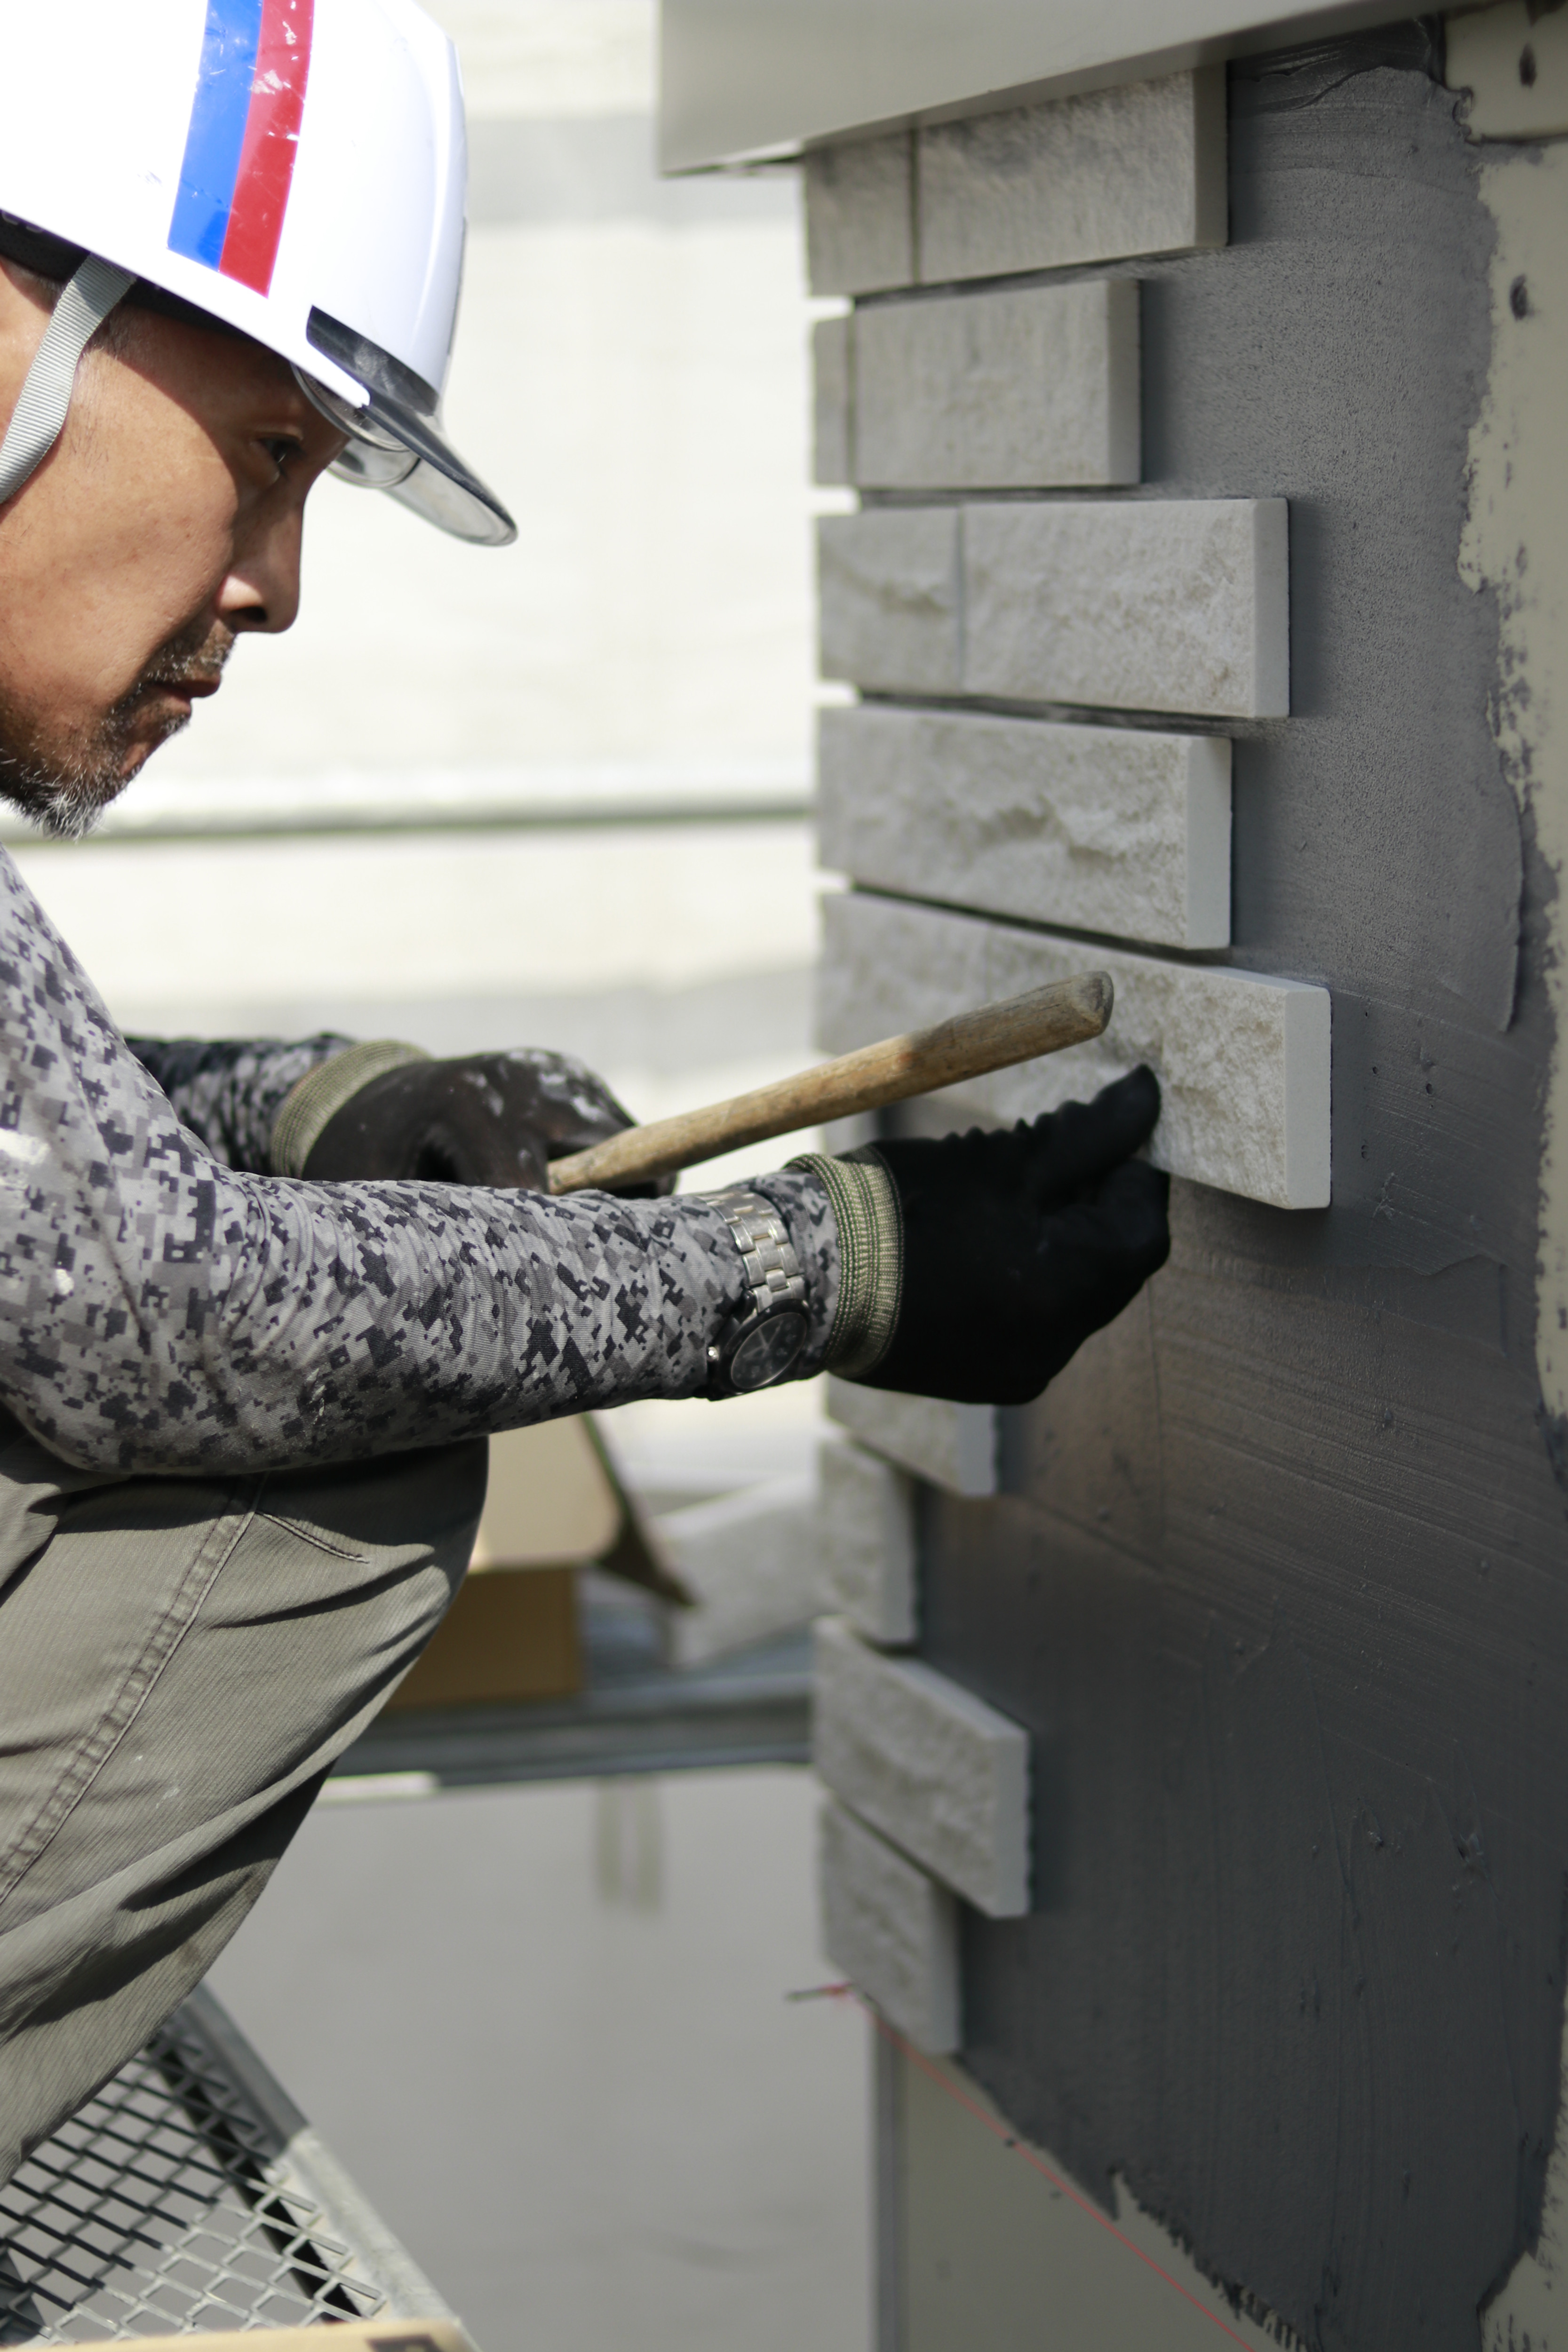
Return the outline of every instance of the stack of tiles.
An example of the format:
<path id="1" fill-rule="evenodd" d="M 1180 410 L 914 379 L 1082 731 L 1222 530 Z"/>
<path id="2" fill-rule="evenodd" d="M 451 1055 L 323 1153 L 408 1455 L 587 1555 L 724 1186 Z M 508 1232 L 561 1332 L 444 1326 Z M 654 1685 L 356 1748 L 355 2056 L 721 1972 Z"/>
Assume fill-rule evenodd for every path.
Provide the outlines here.
<path id="1" fill-rule="evenodd" d="M 820 538 L 821 670 L 862 698 L 823 713 L 819 765 L 822 862 L 851 885 L 827 904 L 818 1042 L 834 1053 L 1089 967 L 1111 972 L 1113 1020 L 1097 1043 L 952 1092 L 953 1120 L 1030 1118 L 1144 1061 L 1160 1075 L 1164 1106 L 1152 1156 L 1175 1175 L 1288 1210 L 1326 1206 L 1330 1181 L 1330 1002 L 1322 987 L 1239 968 L 1230 956 L 1231 743 L 1226 729 L 1289 712 L 1288 509 L 1277 498 L 1166 498 L 1141 484 L 1139 257 L 1225 243 L 1225 122 L 1219 68 L 826 149 L 806 159 L 808 240 L 814 293 L 853 297 L 853 308 L 816 330 L 817 478 L 858 490 L 860 510 L 825 519 Z M 825 1563 L 843 1614 L 820 1637 L 818 1766 L 835 1794 L 823 1827 L 822 1881 L 829 1953 L 913 2040 L 933 2051 L 959 2044 L 956 1898 L 1002 1916 L 1027 1907 L 1026 1735 L 896 1648 L 917 1641 L 920 1482 L 981 1497 L 997 1488 L 995 1414 L 834 1383 L 828 1409 L 845 1433 L 825 1448 L 821 1497 Z"/>
<path id="2" fill-rule="evenodd" d="M 910 1471 L 967 1495 L 995 1491 L 994 1413 L 831 1382 L 832 1410 L 850 1429 L 864 1428 L 868 1443 L 834 1438 L 823 1444 L 818 1485 L 823 1568 L 840 1613 L 817 1626 L 814 1745 L 816 1768 L 831 1792 L 820 1820 L 819 1881 L 825 1946 L 830 1958 L 916 2047 L 942 2055 L 961 2046 L 957 1906 L 961 1896 L 992 1916 L 1018 1916 L 1029 1908 L 1029 1740 L 1024 1729 L 949 1678 L 904 1654 L 919 1639 L 917 1484 Z"/>
<path id="3" fill-rule="evenodd" d="M 814 1763 L 830 1792 L 820 1820 L 819 1881 L 825 1947 L 830 1958 L 899 2030 L 928 2053 L 949 2053 L 961 2046 L 957 1898 L 962 1897 L 992 1917 L 1017 1917 L 1029 1909 L 1029 1739 L 1019 1726 L 946 1676 L 867 1637 L 847 1616 L 821 1620 L 816 1636 Z M 887 1498 L 876 1494 L 873 1465 L 864 1491 L 848 1502 L 876 1517 Z M 876 1589 L 863 1594 L 869 1614 L 881 1614 L 890 1596 Z M 846 1448 L 842 1467 L 851 1480 L 868 1476 Z M 827 1510 L 840 1500 L 832 1479 L 826 1483 Z"/>

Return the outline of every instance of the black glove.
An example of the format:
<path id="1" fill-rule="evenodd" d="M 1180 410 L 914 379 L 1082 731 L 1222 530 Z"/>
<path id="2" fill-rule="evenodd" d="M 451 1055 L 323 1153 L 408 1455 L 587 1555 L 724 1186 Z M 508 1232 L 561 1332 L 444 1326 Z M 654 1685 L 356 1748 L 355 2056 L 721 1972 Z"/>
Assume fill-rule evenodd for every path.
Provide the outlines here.
<path id="1" fill-rule="evenodd" d="M 607 1139 L 635 1123 L 601 1081 L 573 1057 L 535 1048 L 457 1058 L 412 1060 L 371 1079 L 330 1117 L 307 1155 L 301 1172 L 308 1180 L 423 1180 L 473 1186 L 548 1189 L 548 1162 Z"/>
<path id="2" fill-rule="evenodd" d="M 1130 1156 L 1147 1139 L 1160 1114 L 1160 1090 L 1152 1072 L 1141 1066 L 1086 1104 L 1073 1103 L 1009 1132 L 973 1131 L 939 1140 L 889 1139 L 850 1158 L 879 1161 L 892 1181 L 902 1228 L 901 1286 L 892 1336 L 879 1361 L 858 1376 L 866 1385 L 964 1402 L 1017 1404 L 1037 1397 L 1088 1337 L 1117 1317 L 1168 1256 L 1167 1175 Z"/>

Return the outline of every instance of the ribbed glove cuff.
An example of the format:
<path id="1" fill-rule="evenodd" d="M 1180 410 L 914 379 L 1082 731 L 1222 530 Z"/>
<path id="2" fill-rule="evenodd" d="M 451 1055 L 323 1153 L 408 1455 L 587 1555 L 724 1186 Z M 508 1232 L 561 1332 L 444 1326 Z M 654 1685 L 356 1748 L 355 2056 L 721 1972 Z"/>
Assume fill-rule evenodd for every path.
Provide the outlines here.
<path id="1" fill-rule="evenodd" d="M 839 1296 L 823 1367 L 846 1379 L 862 1378 L 878 1368 L 893 1339 L 901 1303 L 903 1260 L 902 1218 L 897 1190 L 889 1172 L 869 1146 L 865 1155 L 842 1158 L 805 1153 L 788 1161 L 788 1168 L 815 1175 L 827 1191 L 837 1227 L 840 1260 Z"/>
<path id="2" fill-rule="evenodd" d="M 269 1156 L 274 1174 L 289 1177 L 301 1177 L 309 1156 L 331 1119 L 367 1084 L 395 1068 L 431 1058 L 422 1048 L 395 1041 L 361 1042 L 310 1070 L 285 1097 L 270 1131 Z"/>

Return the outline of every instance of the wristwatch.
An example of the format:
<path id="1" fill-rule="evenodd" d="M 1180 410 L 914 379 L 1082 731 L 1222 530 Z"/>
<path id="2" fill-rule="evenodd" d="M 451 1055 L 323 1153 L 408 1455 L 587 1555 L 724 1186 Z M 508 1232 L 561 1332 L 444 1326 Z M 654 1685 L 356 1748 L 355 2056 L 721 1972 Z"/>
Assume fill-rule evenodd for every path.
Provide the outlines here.
<path id="1" fill-rule="evenodd" d="M 741 1253 L 748 1284 L 748 1298 L 726 1321 L 708 1350 L 709 1374 L 706 1394 L 714 1399 L 756 1391 L 780 1381 L 792 1370 L 805 1344 L 808 1328 L 805 1286 L 785 1224 L 769 1201 L 742 1187 L 710 1196 L 730 1226 Z"/>

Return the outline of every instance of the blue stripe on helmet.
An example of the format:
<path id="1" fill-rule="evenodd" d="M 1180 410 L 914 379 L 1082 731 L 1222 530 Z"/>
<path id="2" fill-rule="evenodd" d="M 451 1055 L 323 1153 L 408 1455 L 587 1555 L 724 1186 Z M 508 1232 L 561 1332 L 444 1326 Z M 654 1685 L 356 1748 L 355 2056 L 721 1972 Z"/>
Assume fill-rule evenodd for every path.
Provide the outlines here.
<path id="1" fill-rule="evenodd" d="M 171 250 L 217 269 L 223 253 L 249 111 L 264 0 L 208 0 L 201 64 L 168 244 Z"/>

